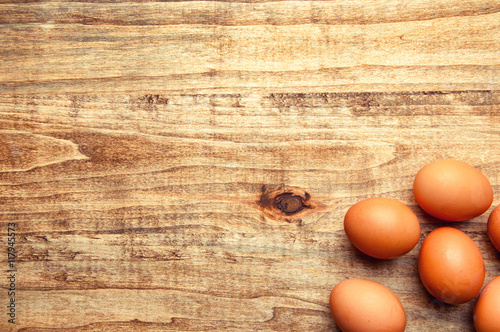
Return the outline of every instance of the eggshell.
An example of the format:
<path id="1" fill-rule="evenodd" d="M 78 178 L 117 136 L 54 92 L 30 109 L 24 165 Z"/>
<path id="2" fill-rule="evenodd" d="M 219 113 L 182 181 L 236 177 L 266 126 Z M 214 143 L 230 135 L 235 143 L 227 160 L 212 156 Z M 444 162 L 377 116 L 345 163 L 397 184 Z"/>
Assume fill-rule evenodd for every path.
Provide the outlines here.
<path id="1" fill-rule="evenodd" d="M 495 248 L 499 251 L 500 251 L 500 205 L 494 209 L 490 215 L 487 225 L 487 231 L 490 239 Z"/>
<path id="2" fill-rule="evenodd" d="M 417 174 L 414 180 L 413 190 L 416 201 L 427 213 L 437 218 L 448 221 L 464 221 L 478 216 L 484 213 L 491 205 L 493 201 L 493 191 L 491 185 L 486 177 L 478 170 L 472 166 L 460 161 L 452 160 L 437 160 L 423 167 Z"/>
<path id="3" fill-rule="evenodd" d="M 333 318 L 340 329 L 345 332 L 389 332 L 404 331 L 406 324 L 406 318 L 403 306 L 400 301 L 394 293 L 386 287 L 374 281 L 363 279 L 347 279 L 337 284 L 333 289 L 330 296 L 330 307 Z"/>
<path id="4" fill-rule="evenodd" d="M 361 251 L 368 255 L 378 258 L 387 259 L 395 258 L 404 255 L 414 248 L 418 241 L 420 236 L 420 225 L 418 219 L 411 209 L 402 203 L 393 199 L 380 197 L 376 197 L 361 201 L 353 205 L 347 212 L 344 219 L 344 228 L 347 236 L 353 245 Z"/>
<path id="5" fill-rule="evenodd" d="M 431 232 L 422 243 L 418 261 L 418 268 L 421 280 L 423 284 L 430 294 L 443 302 L 451 304 L 459 304 L 467 302 L 471 300 L 478 295 L 483 285 L 485 276 L 485 267 L 483 259 L 478 248 L 471 238 L 461 231 L 451 227 L 441 227 Z"/>
<path id="6" fill-rule="evenodd" d="M 474 307 L 473 316 L 474 325 L 477 332 L 496 332 L 500 331 L 500 276 L 497 276 L 484 287 Z"/>

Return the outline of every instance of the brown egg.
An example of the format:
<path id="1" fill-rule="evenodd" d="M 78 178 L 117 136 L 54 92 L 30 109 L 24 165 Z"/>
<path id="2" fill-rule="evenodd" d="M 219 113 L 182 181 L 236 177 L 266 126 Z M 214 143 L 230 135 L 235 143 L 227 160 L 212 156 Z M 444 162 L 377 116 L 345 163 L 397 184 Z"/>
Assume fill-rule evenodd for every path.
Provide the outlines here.
<path id="1" fill-rule="evenodd" d="M 347 236 L 353 245 L 365 254 L 378 258 L 385 259 L 395 258 L 404 255 L 414 248 L 418 241 L 420 236 L 420 225 L 416 216 L 410 208 L 398 201 L 390 198 L 377 197 L 367 199 L 359 202 L 352 206 L 347 212 L 344 219 L 344 228 Z"/>
<path id="2" fill-rule="evenodd" d="M 431 163 L 422 168 L 417 174 L 414 180 L 413 190 L 416 200 L 423 210 L 429 214 L 437 218 L 448 221 L 464 221 L 478 216 L 482 214 L 491 206 L 493 199 L 493 190 L 487 178 L 478 170 L 472 166 L 462 162 L 454 160 L 439 160 Z"/>
<path id="3" fill-rule="evenodd" d="M 459 304 L 467 302 L 471 300 L 478 295 L 483 285 L 485 274 L 485 267 L 483 259 L 478 248 L 471 238 L 461 231 L 451 227 L 442 227 L 436 229 L 429 234 L 423 242 L 420 251 L 418 261 L 418 268 L 421 280 L 423 284 L 430 294 L 443 302 L 451 304 Z"/>
<path id="4" fill-rule="evenodd" d="M 488 218 L 487 230 L 489 237 L 492 243 L 497 250 L 500 251 L 500 205 L 494 209 L 490 215 L 489 220 Z"/>
<path id="5" fill-rule="evenodd" d="M 337 284 L 333 289 L 330 295 L 330 307 L 333 318 L 340 329 L 344 332 L 391 332 L 404 331 L 406 324 L 406 318 L 403 306 L 395 294 L 386 287 L 374 281 L 363 279 L 347 279 Z"/>
<path id="6" fill-rule="evenodd" d="M 484 287 L 474 307 L 473 316 L 474 325 L 477 332 L 496 332 L 500 331 L 500 276 L 497 276 Z"/>

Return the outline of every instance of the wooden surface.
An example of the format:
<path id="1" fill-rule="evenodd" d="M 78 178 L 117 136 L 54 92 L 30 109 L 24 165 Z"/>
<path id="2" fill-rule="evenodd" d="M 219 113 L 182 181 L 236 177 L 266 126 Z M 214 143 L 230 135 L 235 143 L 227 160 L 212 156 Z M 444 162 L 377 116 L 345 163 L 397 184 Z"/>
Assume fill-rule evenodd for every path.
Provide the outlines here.
<path id="1" fill-rule="evenodd" d="M 452 224 L 470 235 L 481 250 L 486 264 L 486 282 L 500 274 L 500 257 L 487 238 L 485 223 L 492 208 L 500 203 L 500 1 L 398 1 L 172 1 L 166 2 L 20 1 L 0 1 L 0 153 L 1 255 L 0 331 L 338 331 L 329 313 L 328 296 L 334 285 L 345 278 L 364 277 L 387 285 L 401 299 L 407 315 L 407 331 L 473 331 L 471 312 L 474 302 L 458 306 L 443 305 L 426 293 L 417 274 L 417 255 L 422 240 L 431 230 L 443 225 L 421 211 L 411 191 L 414 175 L 424 164 L 439 158 L 456 158 L 476 166 L 488 177 L 495 191 L 494 205 L 485 214 L 469 222 Z M 405 203 L 417 214 L 422 226 L 422 237 L 416 248 L 402 258 L 386 261 L 371 259 L 354 249 L 343 232 L 343 216 L 356 201 L 373 196 L 392 197 Z M 8 223 L 15 223 L 15 325 L 8 323 Z M 310 205 L 295 215 L 272 210 L 273 192 L 289 188 Z"/>

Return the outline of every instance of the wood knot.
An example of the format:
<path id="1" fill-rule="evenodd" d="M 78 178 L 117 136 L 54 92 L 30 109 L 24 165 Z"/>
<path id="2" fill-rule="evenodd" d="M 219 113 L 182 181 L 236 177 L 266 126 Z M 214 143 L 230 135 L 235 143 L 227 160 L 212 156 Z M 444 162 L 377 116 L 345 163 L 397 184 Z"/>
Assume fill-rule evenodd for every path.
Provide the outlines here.
<path id="1" fill-rule="evenodd" d="M 292 215 L 301 211 L 305 208 L 310 208 L 310 206 L 306 205 L 303 197 L 296 195 L 292 193 L 284 193 L 275 197 L 274 202 L 274 207 L 282 211 L 287 215 Z"/>
<path id="2" fill-rule="evenodd" d="M 304 190 L 298 187 L 289 187 L 281 186 L 277 187 L 263 186 L 261 195 L 258 204 L 267 217 L 274 220 L 290 221 L 299 219 L 308 214 L 316 212 L 320 208 L 322 209 L 325 205 L 316 200 L 311 199 L 311 195 Z"/>

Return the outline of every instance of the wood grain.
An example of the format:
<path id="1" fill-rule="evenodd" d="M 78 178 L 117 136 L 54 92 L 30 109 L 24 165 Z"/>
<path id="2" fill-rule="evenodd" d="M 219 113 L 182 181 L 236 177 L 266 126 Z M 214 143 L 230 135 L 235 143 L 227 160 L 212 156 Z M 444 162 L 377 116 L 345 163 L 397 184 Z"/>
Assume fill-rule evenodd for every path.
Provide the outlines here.
<path id="1" fill-rule="evenodd" d="M 0 93 L 50 93 L 54 91 L 74 93 L 147 91 L 151 93 L 180 92 L 190 91 L 203 93 L 269 90 L 287 92 L 430 90 L 498 89 L 499 10 L 500 1 L 470 1 L 462 3 L 453 0 L 405 2 L 388 0 L 383 2 L 343 1 L 276 1 L 251 3 L 210 1 L 196 2 L 135 3 L 131 2 L 103 4 L 76 2 L 6 3 L 0 8 L 0 58 Z"/>
<path id="2" fill-rule="evenodd" d="M 417 206 L 411 190 L 414 176 L 422 166 L 438 158 L 457 158 L 479 168 L 493 184 L 495 203 L 483 216 L 454 225 L 468 234 L 480 248 L 486 263 L 486 282 L 500 274 L 500 256 L 487 237 L 485 223 L 493 207 L 499 204 L 500 171 L 499 1 L 382 1 L 377 2 L 347 1 L 117 1 L 106 3 L 87 1 L 0 1 L 0 229 L 2 251 L 7 249 L 7 224 L 15 222 L 17 235 L 16 326 L 7 323 L 7 255 L 1 255 L 0 331 L 339 331 L 330 315 L 327 298 L 334 285 L 345 278 L 363 277 L 383 283 L 401 299 L 407 315 L 407 331 L 473 331 L 471 311 L 474 301 L 460 306 L 447 306 L 430 297 L 419 280 L 416 262 L 421 241 L 432 230 L 445 224 L 427 215 Z M 350 244 L 343 230 L 343 218 L 348 208 L 358 200 L 375 196 L 393 197 L 406 204 L 417 214 L 423 228 L 420 242 L 408 255 L 389 261 L 374 260 L 360 253 Z M 287 187 L 299 187 L 316 205 L 298 217 L 276 218 L 261 206 L 263 191 Z"/>
<path id="3" fill-rule="evenodd" d="M 6 165 L 41 162 L 41 166 L 11 168 L 2 173 L 2 220 L 19 225 L 19 324 L 28 332 L 57 327 L 91 331 L 128 329 L 140 331 L 201 330 L 332 330 L 334 325 L 328 311 L 328 294 L 334 284 L 347 277 L 366 277 L 389 285 L 406 306 L 409 332 L 419 330 L 424 323 L 429 329 L 454 330 L 470 326 L 471 303 L 457 307 L 439 305 L 423 290 L 416 271 L 418 247 L 405 257 L 386 262 L 371 259 L 357 252 L 346 239 L 341 222 L 349 206 L 363 198 L 380 195 L 401 200 L 415 210 L 423 226 L 422 237 L 438 225 L 418 208 L 411 193 L 412 176 L 429 161 L 438 158 L 458 158 L 479 167 L 499 192 L 500 130 L 499 92 L 493 91 L 438 93 L 354 93 L 246 95 L 183 95 L 137 96 L 125 95 L 5 96 L 1 99 L 3 136 L 18 133 L 14 144 L 4 139 Z M 331 208 L 290 222 L 267 219 L 257 207 L 263 184 L 298 185 Z M 499 274 L 498 256 L 484 234 L 487 214 L 457 226 L 471 235 L 482 250 L 487 264 L 487 280 Z M 32 154 L 41 156 L 29 159 L 15 152 L 37 140 L 39 144 Z M 71 146 L 70 153 L 53 146 Z"/>

